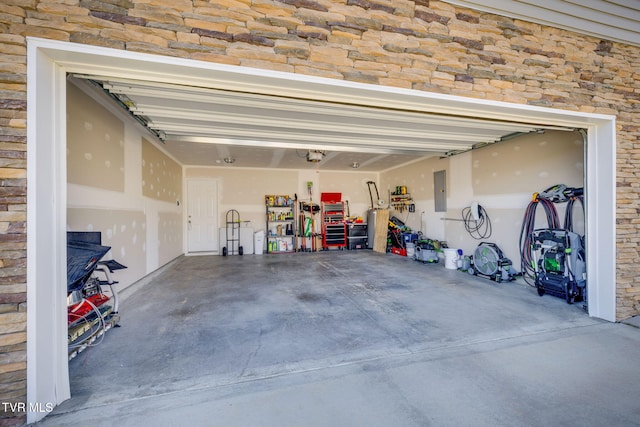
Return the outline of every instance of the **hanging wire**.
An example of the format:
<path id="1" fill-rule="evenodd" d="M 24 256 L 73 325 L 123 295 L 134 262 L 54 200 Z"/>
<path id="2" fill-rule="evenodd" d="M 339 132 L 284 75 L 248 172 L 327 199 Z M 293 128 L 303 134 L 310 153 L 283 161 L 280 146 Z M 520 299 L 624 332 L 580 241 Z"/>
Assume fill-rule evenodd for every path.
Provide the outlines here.
<path id="1" fill-rule="evenodd" d="M 478 205 L 478 220 L 475 220 L 470 207 L 466 207 L 462 209 L 462 217 L 466 231 L 475 239 L 478 240 L 486 239 L 490 237 L 492 233 L 492 227 L 490 219 L 485 209 L 480 205 Z"/>

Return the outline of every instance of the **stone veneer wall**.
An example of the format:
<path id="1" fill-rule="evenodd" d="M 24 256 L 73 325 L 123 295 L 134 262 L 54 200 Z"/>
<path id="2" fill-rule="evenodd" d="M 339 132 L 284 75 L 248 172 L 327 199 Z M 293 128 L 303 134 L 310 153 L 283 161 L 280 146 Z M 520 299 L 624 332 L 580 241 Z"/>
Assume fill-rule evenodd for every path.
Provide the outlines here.
<path id="1" fill-rule="evenodd" d="M 640 313 L 640 292 L 639 269 L 640 155 L 638 107 L 640 103 L 640 48 L 457 7 L 436 0 L 215 0 L 1 0 L 0 5 L 0 391 L 1 401 L 25 401 L 26 387 L 26 37 L 31 36 L 157 54 L 435 92 L 587 112 L 617 115 L 617 255 L 617 316 L 620 320 Z M 24 423 L 25 417 L 0 413 L 0 426 Z"/>

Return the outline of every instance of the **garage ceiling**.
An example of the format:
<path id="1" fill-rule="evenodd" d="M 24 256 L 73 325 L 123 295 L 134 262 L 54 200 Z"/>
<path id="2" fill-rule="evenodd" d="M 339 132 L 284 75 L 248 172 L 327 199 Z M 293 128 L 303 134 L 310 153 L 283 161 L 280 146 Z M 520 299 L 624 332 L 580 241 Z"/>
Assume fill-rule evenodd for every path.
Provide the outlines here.
<path id="1" fill-rule="evenodd" d="M 332 103 L 292 97 L 277 96 L 129 79 L 100 78 L 96 76 L 79 76 L 90 80 L 100 87 L 163 142 L 164 148 L 182 164 L 197 166 L 224 165 L 231 167 L 247 167 L 340 170 L 379 171 L 403 165 L 425 157 L 450 155 L 542 129 L 528 124 L 435 114 L 407 110 L 370 107 L 346 103 Z M 321 158 L 319 162 L 307 161 L 310 151 L 312 157 Z"/>

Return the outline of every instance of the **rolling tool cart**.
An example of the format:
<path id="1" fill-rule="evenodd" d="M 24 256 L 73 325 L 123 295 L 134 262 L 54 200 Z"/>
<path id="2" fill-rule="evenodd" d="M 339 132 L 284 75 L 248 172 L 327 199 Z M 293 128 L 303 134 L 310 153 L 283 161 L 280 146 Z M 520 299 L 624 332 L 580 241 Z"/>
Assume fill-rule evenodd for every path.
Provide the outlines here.
<path id="1" fill-rule="evenodd" d="M 342 249 L 346 248 L 347 242 L 346 232 L 345 211 L 344 202 L 341 201 L 341 193 L 322 193 L 321 197 L 322 205 L 323 238 L 322 245 L 324 250 L 327 250 L 331 247 Z"/>
<path id="2" fill-rule="evenodd" d="M 240 230 L 241 224 L 238 210 L 232 209 L 226 212 L 226 246 L 223 247 L 223 256 L 232 255 L 234 254 L 243 255 L 243 248 L 240 243 Z"/>

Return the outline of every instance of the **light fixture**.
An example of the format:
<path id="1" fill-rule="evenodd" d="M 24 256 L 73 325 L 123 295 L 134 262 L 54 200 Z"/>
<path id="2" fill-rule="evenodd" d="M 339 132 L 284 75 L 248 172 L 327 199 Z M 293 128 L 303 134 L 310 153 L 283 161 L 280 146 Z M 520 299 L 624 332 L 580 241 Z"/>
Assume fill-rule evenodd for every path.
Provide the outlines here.
<path id="1" fill-rule="evenodd" d="M 225 163 L 229 164 L 233 164 L 235 161 L 235 159 L 231 157 L 226 157 L 223 159 Z"/>
<path id="2" fill-rule="evenodd" d="M 351 166 L 352 168 L 356 169 L 360 167 L 360 166 L 358 162 L 353 162 Z"/>
<path id="3" fill-rule="evenodd" d="M 324 155 L 325 154 L 321 151 L 313 150 L 314 151 L 309 150 L 307 154 L 307 161 L 310 162 L 315 163 L 319 162 L 323 159 Z"/>

